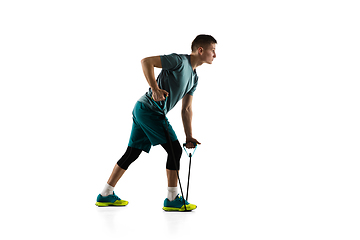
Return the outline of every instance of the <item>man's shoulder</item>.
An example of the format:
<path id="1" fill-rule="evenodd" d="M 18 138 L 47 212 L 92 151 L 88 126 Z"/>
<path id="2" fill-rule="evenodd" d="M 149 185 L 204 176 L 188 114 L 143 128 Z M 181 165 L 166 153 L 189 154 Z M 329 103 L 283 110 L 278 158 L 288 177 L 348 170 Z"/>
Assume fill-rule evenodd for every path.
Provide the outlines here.
<path id="1" fill-rule="evenodd" d="M 184 65 L 184 63 L 189 61 L 188 55 L 184 54 L 171 53 L 173 54 L 163 55 L 160 56 L 161 58 L 163 69 L 168 70 L 174 71 L 175 70 L 181 70 Z"/>
<path id="2" fill-rule="evenodd" d="M 176 58 L 180 60 L 188 60 L 189 55 L 187 54 L 180 54 L 176 53 L 173 53 L 169 54 L 162 55 L 159 57 L 165 57 Z"/>

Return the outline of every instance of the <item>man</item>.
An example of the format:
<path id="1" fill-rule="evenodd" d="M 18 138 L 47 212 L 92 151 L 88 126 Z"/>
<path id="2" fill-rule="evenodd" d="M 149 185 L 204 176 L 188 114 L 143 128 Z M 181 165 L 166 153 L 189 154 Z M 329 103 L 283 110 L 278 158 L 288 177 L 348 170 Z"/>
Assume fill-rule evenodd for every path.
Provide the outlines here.
<path id="1" fill-rule="evenodd" d="M 122 200 L 114 193 L 114 187 L 132 162 L 138 158 L 142 151 L 149 153 L 151 147 L 160 144 L 168 154 L 166 169 L 168 181 L 168 195 L 164 202 L 164 210 L 169 211 L 180 211 L 184 204 L 184 198 L 178 194 L 177 185 L 177 172 L 179 168 L 182 149 L 175 133 L 165 116 L 176 104 L 176 103 L 182 99 L 182 118 L 186 139 L 186 148 L 195 148 L 193 143 L 200 144 L 192 135 L 192 99 L 198 83 L 198 77 L 195 69 L 205 63 L 211 64 L 216 56 L 215 50 L 217 41 L 211 35 L 199 35 L 194 40 L 191 47 L 193 52 L 189 55 L 179 54 L 174 54 L 144 58 L 141 62 L 145 77 L 150 87 L 149 91 L 137 101 L 133 111 L 133 125 L 128 147 L 125 153 L 116 164 L 110 177 L 102 192 L 98 195 L 96 205 L 99 206 L 124 206 L 128 204 L 128 201 Z M 156 81 L 154 74 L 154 67 L 163 68 Z M 186 201 L 186 210 L 193 210 L 197 206 Z"/>

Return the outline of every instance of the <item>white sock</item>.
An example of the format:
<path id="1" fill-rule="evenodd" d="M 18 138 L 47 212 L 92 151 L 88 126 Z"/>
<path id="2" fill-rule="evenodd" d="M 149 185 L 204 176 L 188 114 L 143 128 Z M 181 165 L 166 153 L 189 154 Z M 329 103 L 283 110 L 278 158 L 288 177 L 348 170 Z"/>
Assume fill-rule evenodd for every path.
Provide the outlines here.
<path id="1" fill-rule="evenodd" d="M 178 193 L 178 191 L 177 187 L 168 187 L 168 193 L 167 197 L 169 200 L 170 201 L 176 200 L 175 199 Z"/>
<path id="2" fill-rule="evenodd" d="M 106 183 L 106 184 L 102 192 L 101 193 L 102 196 L 105 197 L 109 195 L 112 195 L 114 190 L 114 189 L 115 188 L 110 185 Z"/>

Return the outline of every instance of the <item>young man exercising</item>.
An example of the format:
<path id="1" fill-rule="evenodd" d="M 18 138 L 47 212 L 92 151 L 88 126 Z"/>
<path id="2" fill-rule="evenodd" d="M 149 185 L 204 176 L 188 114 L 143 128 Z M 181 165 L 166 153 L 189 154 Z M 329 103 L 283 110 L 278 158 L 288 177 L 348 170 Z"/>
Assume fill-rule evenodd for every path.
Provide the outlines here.
<path id="1" fill-rule="evenodd" d="M 217 41 L 211 35 L 199 35 L 194 40 L 191 47 L 193 52 L 189 55 L 179 54 L 174 54 L 144 58 L 141 62 L 145 77 L 150 87 L 149 91 L 139 99 L 134 108 L 133 113 L 133 124 L 130 138 L 126 152 L 120 159 L 115 166 L 109 179 L 102 192 L 98 195 L 96 205 L 99 206 L 124 206 L 128 204 L 128 201 L 122 200 L 114 193 L 114 187 L 128 168 L 130 164 L 138 158 L 142 151 L 149 153 L 151 147 L 160 144 L 168 154 L 166 168 L 168 183 L 168 195 L 164 202 L 164 210 L 173 211 L 179 211 L 184 204 L 184 198 L 178 194 L 177 185 L 177 172 L 180 166 L 180 160 L 182 152 L 182 148 L 173 129 L 164 115 L 168 112 L 182 99 L 182 118 L 186 139 L 186 148 L 195 148 L 193 143 L 200 144 L 192 135 L 192 103 L 193 95 L 198 83 L 198 77 L 195 69 L 205 63 L 211 64 L 216 56 L 215 50 Z M 186 201 L 186 210 L 193 210 L 197 206 Z M 154 67 L 163 68 L 155 81 Z M 160 108 L 164 109 L 162 112 Z"/>

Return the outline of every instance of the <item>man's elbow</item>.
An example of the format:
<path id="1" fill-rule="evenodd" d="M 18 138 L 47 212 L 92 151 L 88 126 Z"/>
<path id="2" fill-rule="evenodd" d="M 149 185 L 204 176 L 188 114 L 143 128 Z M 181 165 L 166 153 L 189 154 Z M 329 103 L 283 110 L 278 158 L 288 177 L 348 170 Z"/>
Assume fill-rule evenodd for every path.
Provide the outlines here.
<path id="1" fill-rule="evenodd" d="M 190 107 L 189 107 L 182 108 L 182 112 L 181 110 L 182 115 L 191 114 L 192 114 L 192 108 Z"/>
<path id="2" fill-rule="evenodd" d="M 142 66 L 148 66 L 153 67 L 162 68 L 161 60 L 160 56 L 156 56 L 152 57 L 147 57 L 142 59 L 141 62 Z"/>
<path id="3" fill-rule="evenodd" d="M 148 58 L 144 58 L 141 60 L 141 64 L 144 65 L 148 64 L 149 60 Z"/>

